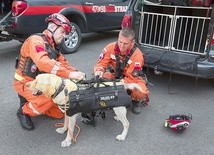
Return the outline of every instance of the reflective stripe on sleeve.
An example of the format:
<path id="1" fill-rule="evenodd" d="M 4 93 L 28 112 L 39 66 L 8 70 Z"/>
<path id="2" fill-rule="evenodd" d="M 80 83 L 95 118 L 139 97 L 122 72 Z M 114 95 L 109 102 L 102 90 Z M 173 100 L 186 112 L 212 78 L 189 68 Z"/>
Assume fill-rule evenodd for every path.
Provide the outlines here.
<path id="1" fill-rule="evenodd" d="M 21 81 L 25 80 L 23 77 L 16 73 L 15 74 L 14 78 L 19 81 Z"/>
<path id="2" fill-rule="evenodd" d="M 58 70 L 59 70 L 60 66 L 60 63 L 58 61 L 53 67 L 51 71 L 51 73 L 56 75 Z"/>

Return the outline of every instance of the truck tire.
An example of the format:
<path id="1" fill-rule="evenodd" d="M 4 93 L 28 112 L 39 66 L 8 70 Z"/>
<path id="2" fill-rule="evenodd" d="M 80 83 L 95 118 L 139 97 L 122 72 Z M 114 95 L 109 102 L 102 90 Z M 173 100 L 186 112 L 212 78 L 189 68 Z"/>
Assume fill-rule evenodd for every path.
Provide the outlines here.
<path id="1" fill-rule="evenodd" d="M 72 28 L 71 32 L 72 31 L 68 37 L 63 40 L 61 46 L 62 44 L 62 53 L 65 54 L 70 54 L 76 52 L 79 47 L 81 43 L 82 38 L 81 33 L 81 31 L 78 25 L 72 22 L 71 21 Z"/>

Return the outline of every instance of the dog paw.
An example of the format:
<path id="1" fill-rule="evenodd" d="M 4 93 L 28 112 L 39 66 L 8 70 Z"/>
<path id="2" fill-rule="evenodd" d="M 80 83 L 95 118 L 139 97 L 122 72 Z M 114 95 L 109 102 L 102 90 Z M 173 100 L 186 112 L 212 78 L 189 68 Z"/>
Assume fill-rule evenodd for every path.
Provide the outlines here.
<path id="1" fill-rule="evenodd" d="M 121 141 L 125 140 L 125 136 L 121 135 L 117 135 L 116 139 L 120 141 Z"/>
<path id="2" fill-rule="evenodd" d="M 57 133 L 62 134 L 66 132 L 68 130 L 64 128 L 57 128 L 56 131 Z"/>
<path id="3" fill-rule="evenodd" d="M 120 121 L 119 120 L 117 116 L 114 116 L 114 118 L 116 121 Z"/>
<path id="4" fill-rule="evenodd" d="M 71 141 L 69 140 L 70 141 L 65 140 L 61 142 L 61 147 L 69 147 L 71 145 Z"/>

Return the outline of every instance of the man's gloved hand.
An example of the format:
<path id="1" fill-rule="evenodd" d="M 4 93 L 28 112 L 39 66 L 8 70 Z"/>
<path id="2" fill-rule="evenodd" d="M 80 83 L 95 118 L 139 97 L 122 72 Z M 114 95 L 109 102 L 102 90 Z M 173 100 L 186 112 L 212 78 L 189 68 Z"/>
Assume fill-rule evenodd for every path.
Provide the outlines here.
<path id="1" fill-rule="evenodd" d="M 103 75 L 103 71 L 96 71 L 95 70 L 94 75 L 96 78 L 97 76 L 101 78 L 102 78 Z"/>
<path id="2" fill-rule="evenodd" d="M 73 71 L 75 72 L 70 72 L 69 77 L 71 80 L 81 81 L 81 80 L 85 79 L 86 76 L 85 73 L 78 71 Z"/>

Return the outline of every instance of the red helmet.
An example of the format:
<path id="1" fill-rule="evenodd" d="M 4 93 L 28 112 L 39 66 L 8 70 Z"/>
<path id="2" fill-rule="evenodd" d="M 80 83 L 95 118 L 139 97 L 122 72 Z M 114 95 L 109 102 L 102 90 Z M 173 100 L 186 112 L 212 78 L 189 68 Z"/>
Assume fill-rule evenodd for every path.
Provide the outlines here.
<path id="1" fill-rule="evenodd" d="M 45 20 L 47 23 L 52 22 L 58 26 L 61 26 L 66 30 L 67 34 L 71 32 L 71 24 L 69 20 L 63 15 L 58 13 L 55 13 L 46 18 L 46 20 Z"/>

